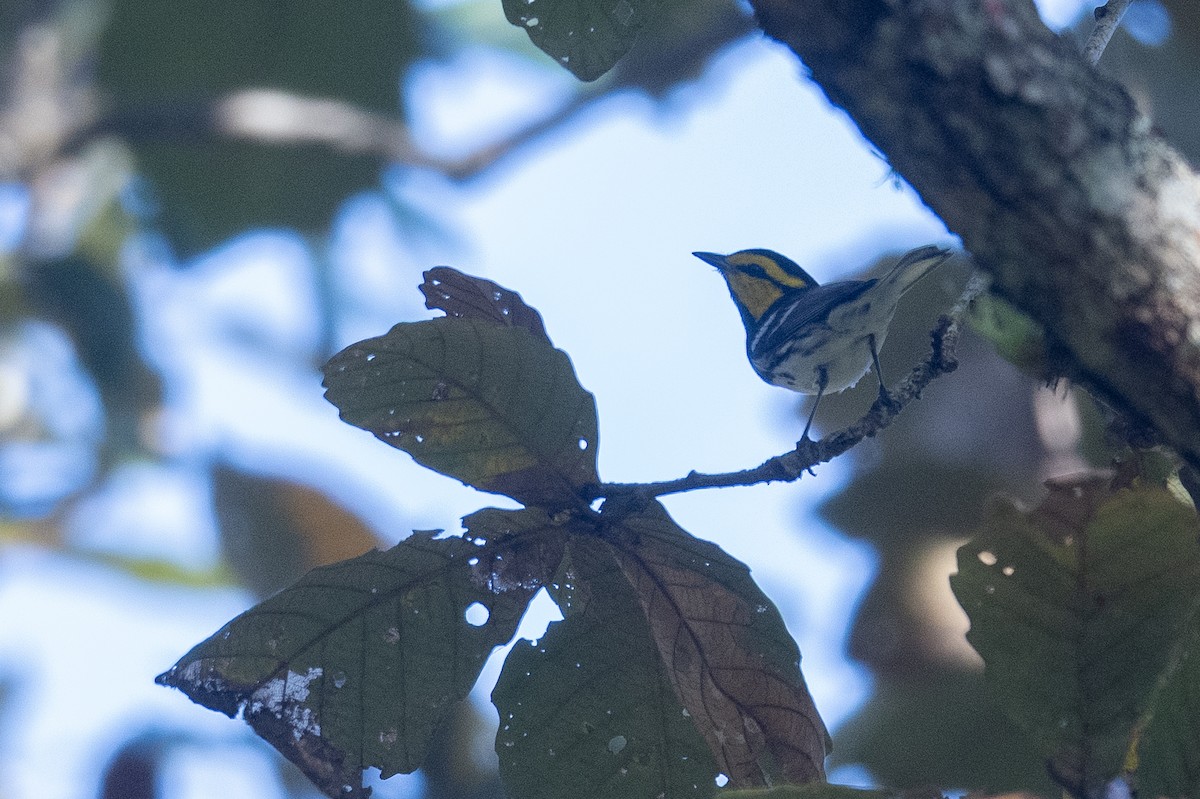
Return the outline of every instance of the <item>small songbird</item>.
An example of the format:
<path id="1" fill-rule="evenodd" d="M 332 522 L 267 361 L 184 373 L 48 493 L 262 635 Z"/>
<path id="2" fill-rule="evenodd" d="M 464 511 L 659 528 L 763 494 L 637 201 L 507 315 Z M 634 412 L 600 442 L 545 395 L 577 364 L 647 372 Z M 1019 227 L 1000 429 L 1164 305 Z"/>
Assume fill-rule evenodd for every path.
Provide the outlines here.
<path id="1" fill-rule="evenodd" d="M 705 252 L 692 253 L 719 270 L 741 315 L 747 336 L 746 349 L 752 367 L 765 382 L 817 397 L 801 437 L 806 438 L 821 397 L 828 392 L 839 392 L 854 385 L 873 365 L 879 380 L 881 397 L 888 398 L 877 358 L 902 295 L 918 280 L 950 257 L 950 251 L 932 245 L 908 251 L 886 275 L 875 279 L 842 281 L 821 285 L 792 260 L 768 249 L 746 249 L 727 255 Z"/>

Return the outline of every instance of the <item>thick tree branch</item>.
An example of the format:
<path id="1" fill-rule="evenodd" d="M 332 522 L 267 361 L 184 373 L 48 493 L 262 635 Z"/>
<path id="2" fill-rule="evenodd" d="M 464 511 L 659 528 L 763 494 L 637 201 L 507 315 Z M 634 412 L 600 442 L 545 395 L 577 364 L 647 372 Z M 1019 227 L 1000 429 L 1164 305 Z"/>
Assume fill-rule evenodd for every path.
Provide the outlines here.
<path id="1" fill-rule="evenodd" d="M 832 101 L 842 107 L 964 243 L 978 264 L 993 275 L 993 289 L 1038 319 L 1069 355 L 1069 374 L 1139 424 L 1153 428 L 1194 466 L 1200 466 L 1200 181 L 1181 156 L 1159 138 L 1122 88 L 1100 77 L 1070 45 L 1045 28 L 1029 0 L 860 0 L 751 0 L 763 29 L 798 54 Z"/>

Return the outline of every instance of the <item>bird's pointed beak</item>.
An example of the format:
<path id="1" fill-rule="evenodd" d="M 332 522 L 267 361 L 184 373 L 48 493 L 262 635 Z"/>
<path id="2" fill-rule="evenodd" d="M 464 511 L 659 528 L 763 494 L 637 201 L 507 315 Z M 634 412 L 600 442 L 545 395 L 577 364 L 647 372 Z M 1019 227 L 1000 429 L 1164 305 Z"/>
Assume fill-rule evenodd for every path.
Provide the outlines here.
<path id="1" fill-rule="evenodd" d="M 723 269 L 727 267 L 727 260 L 725 255 L 708 252 L 692 252 L 694 256 L 719 269 Z"/>

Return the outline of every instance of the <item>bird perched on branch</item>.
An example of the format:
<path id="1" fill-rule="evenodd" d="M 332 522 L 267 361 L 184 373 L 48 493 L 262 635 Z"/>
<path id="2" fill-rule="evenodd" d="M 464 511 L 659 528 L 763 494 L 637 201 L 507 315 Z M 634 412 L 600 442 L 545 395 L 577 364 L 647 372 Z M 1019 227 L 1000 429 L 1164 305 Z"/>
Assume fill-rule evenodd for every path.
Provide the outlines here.
<path id="1" fill-rule="evenodd" d="M 877 360 L 901 296 L 922 277 L 948 259 L 951 251 L 931 245 L 908 251 L 886 275 L 875 279 L 842 281 L 821 285 L 791 259 L 769 249 L 746 249 L 727 255 L 699 251 L 692 254 L 717 268 L 725 280 L 747 331 L 747 355 L 756 373 L 768 383 L 817 397 L 801 437 L 806 438 L 821 397 L 828 392 L 839 392 L 854 385 L 873 366 L 880 382 L 880 397 L 886 402 L 890 400 Z"/>

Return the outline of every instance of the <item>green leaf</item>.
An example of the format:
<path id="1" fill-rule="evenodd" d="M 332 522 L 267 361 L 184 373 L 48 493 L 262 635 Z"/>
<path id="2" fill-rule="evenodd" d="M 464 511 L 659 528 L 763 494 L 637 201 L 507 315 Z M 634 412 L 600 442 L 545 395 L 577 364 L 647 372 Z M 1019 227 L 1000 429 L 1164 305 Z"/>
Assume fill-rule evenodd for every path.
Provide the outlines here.
<path id="1" fill-rule="evenodd" d="M 265 144 L 229 139 L 215 133 L 182 142 L 170 134 L 155 140 L 134 143 L 139 172 L 150 180 L 156 213 L 154 220 L 185 257 L 202 252 L 254 227 L 286 227 L 310 235 L 327 229 L 338 207 L 351 195 L 377 186 L 383 163 L 377 156 L 334 151 L 325 146 L 309 144 Z"/>
<path id="2" fill-rule="evenodd" d="M 1045 332 L 1038 323 L 1019 309 L 997 295 L 986 293 L 977 298 L 970 306 L 968 320 L 972 329 L 992 343 L 998 353 L 1007 360 L 1029 373 L 1040 377 L 1053 373 L 1048 363 L 1047 345 Z"/>
<path id="3" fill-rule="evenodd" d="M 1046 775 L 1045 760 L 1034 750 L 1025 734 L 986 695 L 983 674 L 958 663 L 921 661 L 909 654 L 904 663 L 873 679 L 871 699 L 837 729 L 837 747 L 830 766 L 852 765 L 865 768 L 878 784 L 896 786 L 944 785 L 970 789 L 970 795 L 991 796 L 1022 791 L 1035 796 L 1054 796 L 1062 793 Z"/>
<path id="4" fill-rule="evenodd" d="M 1140 795 L 1152 797 L 1200 797 L 1200 681 L 1200 618 L 1193 616 L 1192 625 L 1184 645 L 1175 659 L 1168 677 L 1159 688 L 1151 706 L 1149 721 L 1139 738 L 1138 751 L 1137 782 Z"/>
<path id="5" fill-rule="evenodd" d="M 505 494 L 527 505 L 578 506 L 578 488 L 596 482 L 597 421 L 593 396 L 580 386 L 567 356 L 522 327 L 501 327 L 480 319 L 441 318 L 422 322 L 397 324 L 386 335 L 354 344 L 333 357 L 325 368 L 326 398 L 339 408 L 342 419 L 409 453 L 419 463 L 482 490 Z"/>
<path id="6" fill-rule="evenodd" d="M 633 45 L 639 33 L 656 9 L 657 0 L 606 0 L 598 3 L 593 0 L 503 0 L 505 14 L 510 23 L 526 30 L 532 42 L 583 81 L 594 81 L 612 68 Z"/>
<path id="7" fill-rule="evenodd" d="M 658 503 L 614 520 L 605 538 L 641 606 L 668 677 L 680 701 L 708 745 L 730 788 L 823 780 L 829 737 L 800 672 L 800 653 L 775 606 L 751 579 L 748 568 L 712 543 L 696 539 L 681 529 Z M 604 511 L 615 516 L 623 512 L 606 505 Z"/>
<path id="8" fill-rule="evenodd" d="M 395 547 L 314 570 L 293 586 L 245 612 L 187 654 L 156 681 L 183 690 L 193 701 L 228 715 L 242 717 L 331 797 L 366 797 L 360 774 L 364 768 L 378 767 L 384 777 L 420 766 L 433 732 L 454 702 L 466 696 L 493 647 L 509 641 L 529 600 L 561 560 L 561 537 L 556 526 L 542 511 L 485 511 L 466 518 L 471 540 L 416 534 Z M 481 623 L 476 602 L 489 611 Z"/>
<path id="9" fill-rule="evenodd" d="M 306 0 L 212 0 L 200 3 L 145 3 L 138 0 L 114 0 L 99 48 L 98 79 L 111 101 L 113 125 L 133 146 L 142 172 L 152 180 L 163 211 L 160 221 L 177 245 L 191 252 L 206 249 L 251 226 L 287 226 L 311 233 L 324 228 L 343 199 L 377 183 L 382 160 L 332 147 L 233 140 L 224 132 L 220 98 L 243 89 L 265 89 L 301 97 L 332 99 L 356 109 L 394 117 L 399 109 L 398 82 L 406 66 L 423 56 L 425 38 L 421 16 L 405 0 L 365 0 L 351 4 Z M 252 122 L 312 131 L 314 124 L 335 125 L 327 110 L 278 112 L 260 103 Z M 361 129 L 343 137 L 349 143 Z"/>
<path id="10" fill-rule="evenodd" d="M 1121 770 L 1135 725 L 1145 710 L 1194 606 L 1200 567 L 1196 515 L 1161 488 L 1112 490 L 1106 479 L 1085 476 L 1049 483 L 1050 494 L 1037 510 L 1026 514 L 1008 504 L 996 508 L 975 538 L 958 551 L 959 572 L 951 578 L 953 590 L 972 621 L 968 639 L 985 660 L 985 678 L 997 701 L 1048 758 L 1054 778 L 1077 795 L 1091 795 Z"/>
<path id="11" fill-rule="evenodd" d="M 502 719 L 496 745 L 503 780 L 510 794 L 525 799 L 623 799 L 630 796 L 707 797 L 715 792 L 716 765 L 678 700 L 663 667 L 642 610 L 607 546 L 597 539 L 577 536 L 570 542 L 564 575 L 552 592 L 567 618 L 551 625 L 538 643 L 519 642 L 509 655 L 492 697 Z"/>

